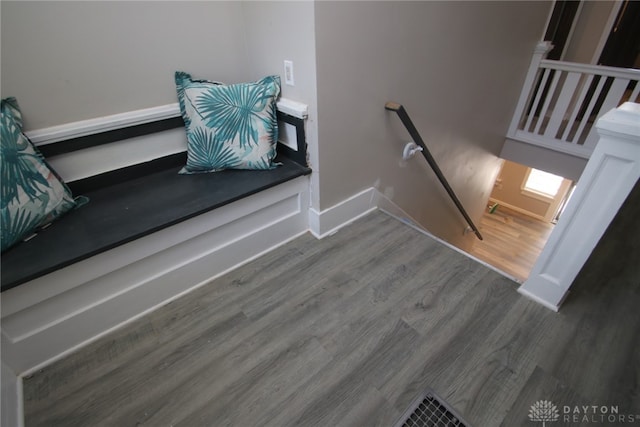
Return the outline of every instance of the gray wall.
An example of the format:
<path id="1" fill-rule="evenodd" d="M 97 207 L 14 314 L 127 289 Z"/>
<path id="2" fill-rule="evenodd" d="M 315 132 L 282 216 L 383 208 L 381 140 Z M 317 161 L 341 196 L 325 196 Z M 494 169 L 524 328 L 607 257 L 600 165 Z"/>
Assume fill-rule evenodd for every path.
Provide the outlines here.
<path id="1" fill-rule="evenodd" d="M 242 4 L 237 2 L 53 2 L 1 1 L 1 23 L 2 63 L 1 96 L 17 96 L 24 111 L 27 130 L 176 102 L 173 74 L 176 69 L 183 69 L 198 77 L 233 82 L 243 81 L 249 77 L 243 27 Z"/>
<path id="2" fill-rule="evenodd" d="M 283 75 L 283 59 L 293 60 L 296 86 L 286 86 L 283 79 L 282 96 L 308 104 L 307 136 L 311 165 L 317 164 L 317 137 L 314 2 L 233 1 L 229 2 L 63 2 L 59 1 L 25 2 L 1 1 L 0 5 L 2 54 L 1 69 L 1 96 L 17 96 L 25 114 L 25 125 L 29 130 L 176 102 L 173 74 L 178 68 L 189 72 L 195 77 L 218 80 L 230 83 L 257 79 L 269 74 Z M 319 205 L 319 193 L 315 190 L 313 200 L 315 208 Z M 317 178 L 314 174 L 312 180 L 317 187 Z"/>
<path id="3" fill-rule="evenodd" d="M 397 101 L 405 106 L 459 197 L 476 220 L 482 215 L 500 164 L 497 156 L 502 146 L 534 46 L 542 34 L 550 8 L 548 2 L 325 2 L 315 3 L 320 196 L 321 208 L 325 209 L 365 188 L 374 185 L 432 233 L 463 248 L 474 238 L 461 236 L 465 224 L 421 157 L 404 164 L 399 161 L 403 144 L 410 139 L 396 117 L 383 109 L 385 101 Z"/>
<path id="4" fill-rule="evenodd" d="M 282 76 L 282 96 L 309 105 L 309 114 L 306 124 L 306 137 L 309 147 L 310 165 L 315 169 L 318 156 L 317 132 L 315 31 L 314 20 L 314 4 L 310 1 L 278 1 L 253 1 L 243 3 L 244 28 L 247 47 L 248 62 L 252 80 L 272 72 Z M 295 86 L 286 85 L 284 79 L 283 63 L 284 59 L 293 61 Z M 315 190 L 312 194 L 312 204 L 316 209 L 319 205 L 319 193 Z M 315 189 L 318 185 L 318 175 L 312 174 L 312 184 Z"/>
<path id="5" fill-rule="evenodd" d="M 176 102 L 172 72 L 182 68 L 195 76 L 231 82 L 251 80 L 267 74 L 283 74 L 283 58 L 294 61 L 296 87 L 283 86 L 283 96 L 309 104 L 308 135 L 313 172 L 312 205 L 317 209 L 326 209 L 373 184 L 434 234 L 464 247 L 463 222 L 421 158 L 403 165 L 399 160 L 401 148 L 408 137 L 396 118 L 383 109 L 385 101 L 394 100 L 406 106 L 450 181 L 474 219 L 478 219 L 485 205 L 500 164 L 497 158 L 533 47 L 541 35 L 549 9 L 549 3 L 495 2 L 137 2 L 2 2 L 2 96 L 16 95 L 26 112 L 27 130 Z"/>

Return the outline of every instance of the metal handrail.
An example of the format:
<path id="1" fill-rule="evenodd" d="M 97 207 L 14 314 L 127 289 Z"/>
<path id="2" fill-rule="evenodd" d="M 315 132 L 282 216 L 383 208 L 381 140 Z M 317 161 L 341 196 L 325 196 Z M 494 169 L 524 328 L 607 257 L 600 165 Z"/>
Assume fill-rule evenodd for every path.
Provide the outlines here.
<path id="1" fill-rule="evenodd" d="M 446 179 L 438 165 L 428 149 L 419 133 L 402 105 L 394 102 L 386 102 L 385 109 L 396 112 L 402 122 L 408 131 L 413 140 L 418 146 L 422 148 L 422 154 L 432 169 L 454 203 L 479 240 L 484 240 L 478 229 L 469 216 Z"/>

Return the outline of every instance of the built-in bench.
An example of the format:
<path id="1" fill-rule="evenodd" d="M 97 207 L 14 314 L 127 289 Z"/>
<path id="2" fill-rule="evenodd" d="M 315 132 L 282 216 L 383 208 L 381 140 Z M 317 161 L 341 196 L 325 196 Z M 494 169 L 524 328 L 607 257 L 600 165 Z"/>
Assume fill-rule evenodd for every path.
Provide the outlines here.
<path id="1" fill-rule="evenodd" d="M 308 229 L 308 192 L 309 188 L 304 117 L 288 114 L 290 106 L 279 104 L 280 140 L 277 161 L 282 164 L 272 170 L 230 170 L 212 173 L 185 175 L 177 174 L 186 161 L 186 135 L 176 104 L 159 115 L 155 110 L 148 113 L 163 118 L 149 121 L 146 111 L 136 115 L 144 118 L 144 123 L 100 131 L 104 124 L 82 123 L 88 134 L 56 141 L 55 131 L 50 131 L 48 138 L 55 142 L 38 145 L 40 150 L 67 183 L 74 194 L 88 196 L 89 203 L 66 214 L 29 240 L 22 242 L 1 255 L 3 361 L 18 372 L 30 369 L 96 337 L 113 328 L 300 234 Z"/>
<path id="2" fill-rule="evenodd" d="M 306 165 L 305 143 L 302 137 L 295 151 L 281 144 L 276 161 L 282 164 L 275 169 L 266 171 L 230 170 L 204 174 L 181 175 L 177 173 L 186 162 L 186 152 L 172 155 L 72 182 L 68 184 L 74 194 L 81 194 L 89 198 L 90 203 L 67 214 L 29 240 L 19 244 L 2 255 L 2 292 L 31 280 L 204 213 L 311 172 Z M 183 126 L 179 117 L 163 123 L 154 123 L 115 132 L 110 137 L 100 134 L 79 141 L 73 140 L 41 147 L 44 157 L 51 157 L 105 143 L 153 132 L 159 127 L 163 130 Z M 302 120 L 279 112 L 279 120 L 300 127 Z M 304 135 L 302 127 L 299 135 Z"/>

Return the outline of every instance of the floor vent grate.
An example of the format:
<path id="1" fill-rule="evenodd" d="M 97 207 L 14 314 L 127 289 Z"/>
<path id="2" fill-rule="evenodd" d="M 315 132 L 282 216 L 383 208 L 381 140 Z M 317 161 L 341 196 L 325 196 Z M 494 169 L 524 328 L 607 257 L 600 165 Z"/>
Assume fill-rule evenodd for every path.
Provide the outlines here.
<path id="1" fill-rule="evenodd" d="M 395 425 L 394 427 L 470 427 L 470 425 L 459 416 L 444 400 L 439 397 L 431 390 L 427 390 L 420 398 L 416 399 Z"/>

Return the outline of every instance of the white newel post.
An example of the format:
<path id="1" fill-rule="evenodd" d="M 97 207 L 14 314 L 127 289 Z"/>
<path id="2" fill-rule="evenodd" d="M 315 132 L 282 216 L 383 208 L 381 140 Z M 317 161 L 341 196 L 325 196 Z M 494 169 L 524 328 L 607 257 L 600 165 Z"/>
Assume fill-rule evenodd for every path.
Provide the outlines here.
<path id="1" fill-rule="evenodd" d="M 522 89 L 508 132 L 509 137 L 515 135 L 519 122 L 526 107 L 529 100 L 529 96 L 540 66 L 541 61 L 546 58 L 547 54 L 554 46 L 548 41 L 541 41 L 536 45 Z"/>
<path id="2" fill-rule="evenodd" d="M 550 236 L 527 281 L 519 288 L 519 292 L 556 311 L 564 300 L 573 281 L 639 178 L 640 174 L 640 104 L 627 102 L 616 109 L 609 111 L 597 121 L 596 126 L 600 139 L 578 183 L 575 191 L 558 223 Z"/>

